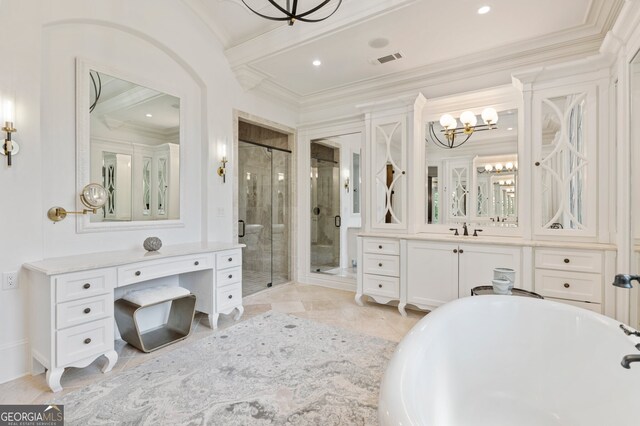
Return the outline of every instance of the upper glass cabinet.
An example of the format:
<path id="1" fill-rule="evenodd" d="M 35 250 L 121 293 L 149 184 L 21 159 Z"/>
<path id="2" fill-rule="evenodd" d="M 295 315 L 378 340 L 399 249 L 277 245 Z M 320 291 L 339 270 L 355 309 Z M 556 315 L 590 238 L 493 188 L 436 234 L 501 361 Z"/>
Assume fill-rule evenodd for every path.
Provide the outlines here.
<path id="1" fill-rule="evenodd" d="M 372 120 L 372 146 L 371 155 L 373 191 L 372 204 L 372 226 L 378 228 L 400 228 L 406 226 L 406 188 L 407 184 L 406 167 L 406 119 L 403 115 L 376 119 Z"/>
<path id="2" fill-rule="evenodd" d="M 596 211 L 596 161 L 595 116 L 592 105 L 593 91 L 586 89 L 568 93 L 541 92 L 534 96 L 534 127 L 535 136 L 533 149 L 534 167 L 534 225 L 538 233 L 547 234 L 556 234 L 565 231 L 587 235 L 595 235 L 594 223 Z"/>

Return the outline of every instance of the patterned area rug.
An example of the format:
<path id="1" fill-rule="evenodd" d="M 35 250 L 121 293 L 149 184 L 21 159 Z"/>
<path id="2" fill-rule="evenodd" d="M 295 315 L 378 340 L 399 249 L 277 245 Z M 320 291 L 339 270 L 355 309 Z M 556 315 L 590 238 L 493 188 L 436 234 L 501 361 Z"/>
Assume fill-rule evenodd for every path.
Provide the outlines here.
<path id="1" fill-rule="evenodd" d="M 377 408 L 379 385 L 386 365 L 395 347 L 395 343 L 354 333 L 333 327 L 275 312 L 268 312 L 118 374 L 113 377 L 67 395 L 56 402 L 65 405 L 66 425 L 116 424 L 121 425 L 377 425 Z"/>

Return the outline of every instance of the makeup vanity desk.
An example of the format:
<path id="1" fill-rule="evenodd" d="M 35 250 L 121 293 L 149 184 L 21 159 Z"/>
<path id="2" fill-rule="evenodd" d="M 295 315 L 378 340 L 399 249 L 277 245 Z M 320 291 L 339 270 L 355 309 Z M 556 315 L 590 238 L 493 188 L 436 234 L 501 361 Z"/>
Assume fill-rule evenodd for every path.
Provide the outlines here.
<path id="1" fill-rule="evenodd" d="M 211 328 L 216 328 L 219 315 L 236 312 L 236 321 L 242 314 L 242 244 L 207 242 L 162 247 L 158 252 L 147 252 L 142 249 L 96 253 L 48 259 L 24 264 L 27 273 L 30 313 L 30 339 L 32 362 L 32 375 L 41 372 L 43 366 L 47 371 L 47 383 L 54 392 L 61 391 L 60 379 L 66 367 L 86 367 L 103 354 L 108 360 L 102 371 L 109 372 L 117 362 L 118 356 L 114 348 L 114 299 L 122 297 L 127 291 L 159 285 L 177 285 L 189 289 L 196 297 L 196 310 L 208 314 Z"/>

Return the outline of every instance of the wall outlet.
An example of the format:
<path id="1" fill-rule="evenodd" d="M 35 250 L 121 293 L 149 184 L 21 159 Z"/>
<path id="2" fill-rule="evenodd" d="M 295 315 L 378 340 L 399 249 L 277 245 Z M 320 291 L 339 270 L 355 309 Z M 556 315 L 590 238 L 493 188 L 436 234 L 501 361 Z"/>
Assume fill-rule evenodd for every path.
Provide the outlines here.
<path id="1" fill-rule="evenodd" d="M 2 274 L 2 286 L 3 290 L 6 290 L 17 289 L 19 285 L 18 280 L 18 274 L 15 270 L 14 272 L 6 272 Z"/>

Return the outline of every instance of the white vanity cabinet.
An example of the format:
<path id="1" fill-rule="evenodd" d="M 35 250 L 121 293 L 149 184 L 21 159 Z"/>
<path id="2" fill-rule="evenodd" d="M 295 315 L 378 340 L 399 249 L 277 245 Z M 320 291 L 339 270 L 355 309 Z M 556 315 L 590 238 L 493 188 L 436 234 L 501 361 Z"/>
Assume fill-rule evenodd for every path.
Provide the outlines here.
<path id="1" fill-rule="evenodd" d="M 586 250 L 546 248 L 535 249 L 535 291 L 548 299 L 577 306 L 603 314 L 604 290 L 610 285 L 604 277 L 608 277 L 611 281 L 612 274 L 606 274 L 605 271 L 612 262 L 606 262 L 607 255 L 612 256 L 605 251 L 595 250 Z"/>
<path id="2" fill-rule="evenodd" d="M 491 284 L 494 268 L 501 267 L 511 268 L 517 271 L 516 281 L 520 284 L 522 277 L 522 247 L 518 246 L 487 244 L 432 241 L 421 239 L 385 238 L 377 237 L 358 237 L 360 257 L 356 301 L 361 306 L 363 296 L 367 296 L 379 303 L 386 303 L 397 300 L 400 313 L 406 315 L 405 306 L 409 304 L 425 310 L 431 310 L 460 297 L 469 296 L 473 287 Z"/>
<path id="3" fill-rule="evenodd" d="M 422 309 L 431 310 L 445 303 L 461 297 L 470 296 L 472 288 L 483 285 L 490 285 L 493 278 L 493 269 L 500 267 L 512 268 L 517 271 L 516 282 L 521 283 L 521 247 L 475 244 L 463 244 L 420 241 L 408 241 L 407 258 L 407 266 L 406 299 L 400 303 L 413 305 Z"/>
<path id="4" fill-rule="evenodd" d="M 211 328 L 216 328 L 219 315 L 237 311 L 236 320 L 242 315 L 242 244 L 198 243 L 164 247 L 159 252 L 147 253 L 143 250 L 105 252 L 49 259 L 23 265 L 27 272 L 30 313 L 30 343 L 33 362 L 32 373 L 39 373 L 43 366 L 47 371 L 47 383 L 54 392 L 61 390 L 60 379 L 66 367 L 85 367 L 104 354 L 108 361 L 102 372 L 110 372 L 119 357 L 114 349 L 114 300 L 133 290 L 158 285 L 177 285 L 189 289 L 196 297 L 196 310 L 208 314 Z"/>
<path id="5" fill-rule="evenodd" d="M 362 307 L 362 296 L 366 295 L 372 298 L 379 303 L 387 303 L 394 300 L 400 300 L 400 247 L 398 239 L 376 238 L 358 238 L 359 250 L 358 248 L 359 264 L 362 265 L 358 272 L 356 302 Z"/>

